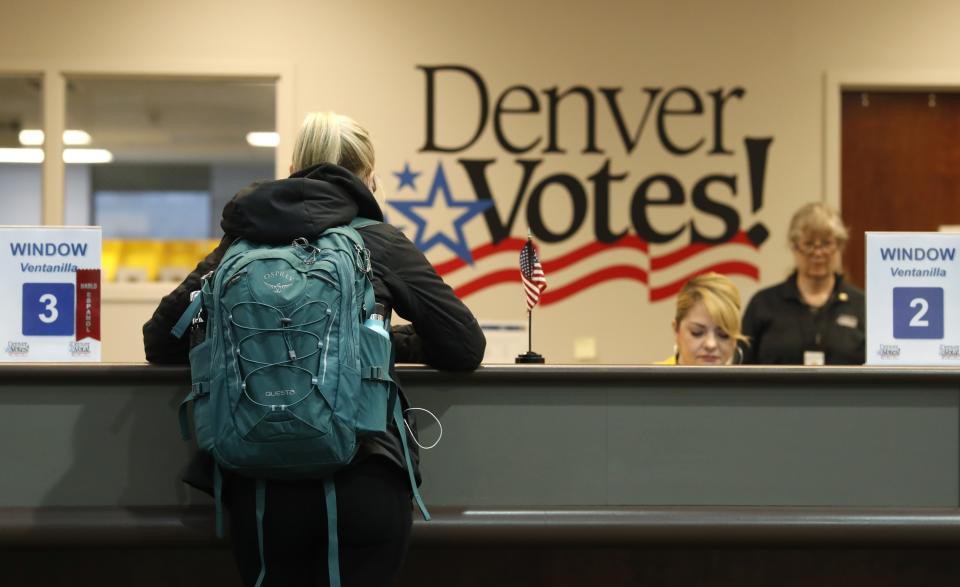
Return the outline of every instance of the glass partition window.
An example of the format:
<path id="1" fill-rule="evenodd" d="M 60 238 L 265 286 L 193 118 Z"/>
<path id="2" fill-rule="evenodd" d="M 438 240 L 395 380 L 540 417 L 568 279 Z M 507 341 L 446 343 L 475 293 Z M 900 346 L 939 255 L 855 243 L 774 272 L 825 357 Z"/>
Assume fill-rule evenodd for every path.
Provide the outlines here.
<path id="1" fill-rule="evenodd" d="M 103 239 L 152 239 L 156 240 L 173 239 L 205 239 L 209 237 L 211 213 L 211 198 L 207 191 L 153 191 L 131 192 L 97 191 L 94 195 L 94 223 L 103 227 Z"/>
<path id="2" fill-rule="evenodd" d="M 83 145 L 65 145 L 65 158 L 69 148 L 92 158 L 69 165 L 64 198 L 67 224 L 95 224 L 103 226 L 105 279 L 122 281 L 179 279 L 222 235 L 219 225 L 221 209 L 237 191 L 255 180 L 273 179 L 275 154 L 275 82 L 266 80 L 75 77 L 67 80 L 66 126 Z"/>
<path id="3" fill-rule="evenodd" d="M 42 223 L 42 150 L 22 143 L 21 138 L 25 130 L 42 128 L 42 82 L 39 77 L 27 76 L 4 76 L 0 73 L 0 225 L 38 225 Z"/>

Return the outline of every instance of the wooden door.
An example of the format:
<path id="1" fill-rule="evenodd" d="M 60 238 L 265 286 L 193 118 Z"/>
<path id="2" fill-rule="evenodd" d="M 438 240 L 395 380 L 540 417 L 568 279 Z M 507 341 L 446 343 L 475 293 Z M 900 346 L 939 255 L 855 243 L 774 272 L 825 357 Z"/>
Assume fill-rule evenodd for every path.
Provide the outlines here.
<path id="1" fill-rule="evenodd" d="M 850 230 L 850 238 L 844 258 L 847 278 L 861 288 L 864 284 L 864 230 L 885 230 L 936 231 L 940 225 L 960 224 L 960 93 L 921 92 L 847 91 L 842 94 L 841 127 L 841 203 L 843 219 Z"/>

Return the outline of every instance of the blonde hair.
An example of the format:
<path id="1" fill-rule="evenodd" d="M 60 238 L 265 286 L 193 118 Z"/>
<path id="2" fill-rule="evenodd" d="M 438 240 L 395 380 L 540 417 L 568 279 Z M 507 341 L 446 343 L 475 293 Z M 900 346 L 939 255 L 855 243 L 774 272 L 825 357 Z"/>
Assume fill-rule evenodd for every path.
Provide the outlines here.
<path id="1" fill-rule="evenodd" d="M 332 163 L 343 167 L 373 187 L 374 153 L 373 145 L 368 131 L 351 118 L 334 112 L 312 112 L 307 115 L 301 127 L 294 144 L 292 164 L 294 172 L 322 163 Z"/>
<path id="2" fill-rule="evenodd" d="M 790 222 L 788 234 L 789 241 L 793 244 L 799 243 L 801 239 L 814 235 L 830 235 L 837 243 L 841 250 L 848 240 L 848 232 L 838 212 L 826 204 L 818 202 L 814 202 L 802 206 L 793 216 Z"/>
<path id="3" fill-rule="evenodd" d="M 741 300 L 738 290 L 731 280 L 725 276 L 714 272 L 710 272 L 693 277 L 683 286 L 677 297 L 675 319 L 677 327 L 696 303 L 702 302 L 709 315 L 727 334 L 736 339 L 747 342 L 747 338 L 741 333 Z"/>

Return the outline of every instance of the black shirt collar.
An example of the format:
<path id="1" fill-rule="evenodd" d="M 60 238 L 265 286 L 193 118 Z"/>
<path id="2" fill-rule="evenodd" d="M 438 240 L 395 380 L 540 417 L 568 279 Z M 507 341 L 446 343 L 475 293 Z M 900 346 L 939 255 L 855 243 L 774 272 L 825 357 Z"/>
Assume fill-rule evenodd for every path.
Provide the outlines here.
<path id="1" fill-rule="evenodd" d="M 797 284 L 797 271 L 795 271 L 780 285 L 780 294 L 786 300 L 794 301 L 802 305 L 806 305 L 799 291 Z M 844 284 L 842 274 L 835 273 L 835 284 L 831 295 L 824 307 L 830 306 L 834 303 L 847 301 L 848 297 L 844 290 Z"/>

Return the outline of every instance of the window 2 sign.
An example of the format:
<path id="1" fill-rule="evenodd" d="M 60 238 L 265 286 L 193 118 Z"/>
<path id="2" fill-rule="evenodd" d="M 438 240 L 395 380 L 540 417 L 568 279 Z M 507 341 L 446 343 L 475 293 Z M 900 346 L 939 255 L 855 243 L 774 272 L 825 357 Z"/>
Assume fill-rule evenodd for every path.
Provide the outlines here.
<path id="1" fill-rule="evenodd" d="M 866 355 L 868 364 L 959 365 L 960 361 L 960 314 L 947 305 L 944 301 L 960 297 L 960 260 L 957 255 L 960 244 L 960 233 L 868 232 L 866 236 L 866 266 L 867 326 Z"/>

